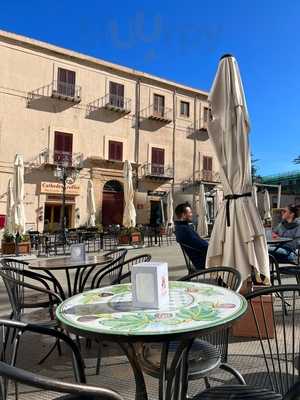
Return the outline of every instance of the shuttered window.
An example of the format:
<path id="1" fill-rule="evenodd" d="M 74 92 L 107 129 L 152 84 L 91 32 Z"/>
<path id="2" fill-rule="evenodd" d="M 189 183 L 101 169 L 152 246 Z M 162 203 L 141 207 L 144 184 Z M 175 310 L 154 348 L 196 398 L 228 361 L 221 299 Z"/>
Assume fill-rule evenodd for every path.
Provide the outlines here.
<path id="1" fill-rule="evenodd" d="M 124 86 L 125 85 L 110 81 L 109 84 L 109 103 L 114 106 L 116 107 L 123 108 L 124 106 Z"/>
<path id="2" fill-rule="evenodd" d="M 151 166 L 151 170 L 152 174 L 157 175 L 163 175 L 164 173 L 165 154 L 165 150 L 164 149 L 152 147 L 151 162 L 152 162 Z"/>
<path id="3" fill-rule="evenodd" d="M 181 101 L 180 104 L 180 115 L 185 117 L 189 117 L 190 115 L 190 104 L 189 102 Z"/>
<path id="4" fill-rule="evenodd" d="M 111 141 L 110 139 L 109 144 L 109 160 L 116 161 L 123 161 L 123 143 L 121 142 L 115 141 Z"/>
<path id="5" fill-rule="evenodd" d="M 211 118 L 211 109 L 207 108 L 209 107 L 204 107 L 203 110 L 203 120 L 204 122 L 208 122 Z"/>
<path id="6" fill-rule="evenodd" d="M 73 135 L 68 133 L 60 132 L 56 131 L 55 133 L 54 146 L 54 158 L 56 162 L 61 162 L 66 161 L 71 162 L 72 160 L 72 153 Z"/>
<path id="7" fill-rule="evenodd" d="M 160 116 L 164 116 L 165 106 L 165 100 L 164 96 L 156 94 L 154 94 L 153 110 L 155 114 L 159 115 Z"/>
<path id="8" fill-rule="evenodd" d="M 212 171 L 212 157 L 204 156 L 203 159 L 203 170 L 208 171 Z"/>
<path id="9" fill-rule="evenodd" d="M 67 96 L 74 97 L 75 95 L 75 83 L 76 75 L 74 71 L 69 70 L 61 68 L 58 68 L 57 81 L 57 89 L 59 93 Z"/>

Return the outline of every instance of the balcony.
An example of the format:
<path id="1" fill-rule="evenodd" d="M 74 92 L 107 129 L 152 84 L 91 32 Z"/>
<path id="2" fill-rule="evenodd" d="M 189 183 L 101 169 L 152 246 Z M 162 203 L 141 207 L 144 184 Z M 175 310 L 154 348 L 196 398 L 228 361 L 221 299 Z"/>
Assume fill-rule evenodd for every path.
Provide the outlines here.
<path id="1" fill-rule="evenodd" d="M 198 121 L 196 121 L 196 125 L 192 124 L 187 127 L 186 132 L 186 137 L 190 139 L 203 140 L 207 140 L 208 138 L 207 129 L 208 131 L 208 126 L 207 121 L 203 121 L 202 119 Z"/>
<path id="2" fill-rule="evenodd" d="M 220 177 L 219 173 L 211 170 L 202 170 L 200 171 L 196 171 L 195 178 L 195 179 L 198 183 L 200 181 L 211 182 L 220 182 Z"/>
<path id="3" fill-rule="evenodd" d="M 173 118 L 173 112 L 171 108 L 165 108 L 167 107 L 152 104 L 152 105 L 146 108 L 140 112 L 140 117 L 146 119 L 148 119 L 168 124 L 168 123 L 172 122 Z"/>
<path id="4" fill-rule="evenodd" d="M 143 176 L 146 177 L 159 179 L 166 180 L 173 179 L 174 175 L 173 167 L 169 166 L 156 164 L 147 163 L 142 166 Z"/>
<path id="5" fill-rule="evenodd" d="M 130 113 L 131 111 L 131 99 L 123 97 L 124 96 L 119 96 L 112 94 L 108 94 L 96 100 L 95 100 L 87 105 L 87 114 L 91 114 L 96 112 L 99 110 L 106 109 L 110 111 L 126 114 Z"/>
<path id="6" fill-rule="evenodd" d="M 53 82 L 47 85 L 43 86 L 28 93 L 27 98 L 28 105 L 30 105 L 33 101 L 45 98 L 53 98 L 70 102 L 75 103 L 79 103 L 81 100 L 81 86 L 69 83 L 54 80 Z"/>
<path id="7" fill-rule="evenodd" d="M 81 168 L 83 161 L 83 153 L 73 153 L 61 151 L 57 151 L 51 152 L 47 149 L 43 149 L 37 156 L 31 160 L 25 163 L 26 167 L 31 170 L 47 166 L 56 166 L 60 165 L 65 166 L 72 168 Z"/>

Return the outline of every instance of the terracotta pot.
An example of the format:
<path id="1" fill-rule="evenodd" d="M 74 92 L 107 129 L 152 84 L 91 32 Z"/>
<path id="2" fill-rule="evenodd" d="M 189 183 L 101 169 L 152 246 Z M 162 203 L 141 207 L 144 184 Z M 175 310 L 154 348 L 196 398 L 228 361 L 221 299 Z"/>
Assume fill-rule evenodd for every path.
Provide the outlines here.
<path id="1" fill-rule="evenodd" d="M 118 243 L 121 244 L 130 244 L 130 236 L 128 235 L 119 235 L 118 238 Z"/>
<path id="2" fill-rule="evenodd" d="M 19 254 L 26 254 L 30 253 L 31 247 L 31 246 L 30 242 L 20 242 L 18 245 L 18 250 Z"/>
<path id="3" fill-rule="evenodd" d="M 2 241 L 1 244 L 2 254 L 6 254 L 4 255 L 11 254 L 15 254 L 15 243 L 13 242 L 6 242 Z"/>
<path id="4" fill-rule="evenodd" d="M 131 243 L 140 243 L 141 241 L 141 234 L 138 232 L 134 232 L 136 233 L 132 233 L 131 236 Z"/>

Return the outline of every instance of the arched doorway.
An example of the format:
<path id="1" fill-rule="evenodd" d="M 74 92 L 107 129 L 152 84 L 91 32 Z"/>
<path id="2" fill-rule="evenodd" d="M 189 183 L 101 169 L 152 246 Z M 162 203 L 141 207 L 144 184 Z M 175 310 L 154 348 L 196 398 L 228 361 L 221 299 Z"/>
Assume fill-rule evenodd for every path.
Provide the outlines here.
<path id="1" fill-rule="evenodd" d="M 102 213 L 102 224 L 106 226 L 113 224 L 122 224 L 123 217 L 124 201 L 123 186 L 118 180 L 112 180 L 105 183 L 103 190 Z"/>

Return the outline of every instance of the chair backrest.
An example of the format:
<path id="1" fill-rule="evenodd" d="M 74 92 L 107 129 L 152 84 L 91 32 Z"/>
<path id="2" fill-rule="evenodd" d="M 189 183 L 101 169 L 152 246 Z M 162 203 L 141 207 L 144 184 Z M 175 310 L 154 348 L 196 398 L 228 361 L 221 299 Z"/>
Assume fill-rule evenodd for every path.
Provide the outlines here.
<path id="1" fill-rule="evenodd" d="M 12 315 L 14 319 L 19 320 L 21 316 L 23 309 L 24 302 L 25 288 L 22 283 L 24 283 L 24 274 L 22 273 L 28 264 L 26 262 L 13 259 L 2 259 L 1 262 L 0 275 L 2 278 L 5 285 L 11 306 L 12 310 Z"/>
<path id="2" fill-rule="evenodd" d="M 215 268 L 210 268 L 193 273 L 183 277 L 179 280 L 186 281 L 192 281 L 212 284 L 215 285 L 225 287 L 237 292 L 240 290 L 242 283 L 242 277 L 239 271 L 233 268 L 229 267 L 213 267 Z"/>
<path id="3" fill-rule="evenodd" d="M 285 395 L 294 384 L 299 381 L 300 365 L 299 351 L 300 325 L 299 293 L 300 289 L 300 285 L 280 285 L 257 290 L 245 296 L 248 301 L 249 307 L 249 312 L 260 346 L 251 346 L 251 362 L 265 379 L 263 386 L 269 388 L 278 393 Z"/>
<path id="4" fill-rule="evenodd" d="M 77 398 L 86 398 L 108 400 L 122 400 L 120 395 L 108 389 L 99 388 L 85 385 L 86 381 L 84 370 L 84 363 L 81 355 L 75 343 L 66 335 L 59 331 L 31 324 L 30 325 L 14 321 L 0 319 L 0 348 L 1 352 L 0 371 L 0 396 L 1 400 L 7 399 L 9 381 L 20 382 L 29 386 L 62 393 L 67 393 L 77 395 Z M 64 382 L 35 374 L 19 368 L 14 367 L 16 362 L 15 355 L 15 344 L 18 337 L 27 332 L 32 332 L 41 335 L 51 336 L 59 340 L 71 350 L 73 367 L 76 384 Z M 11 334 L 15 337 L 11 344 Z M 15 334 L 16 330 L 18 333 L 17 337 Z"/>
<path id="5" fill-rule="evenodd" d="M 188 273 L 191 274 L 197 271 L 196 267 L 194 265 L 188 255 L 186 250 L 190 247 L 186 245 L 185 245 L 181 243 L 180 242 L 180 246 L 183 253 L 187 269 L 188 269 Z"/>
<path id="6" fill-rule="evenodd" d="M 122 275 L 118 277 L 119 278 L 111 283 L 113 284 L 126 283 L 130 283 L 131 281 L 131 272 L 132 266 L 138 264 L 138 263 L 147 262 L 151 261 L 151 255 L 147 254 L 143 254 L 145 255 L 139 255 L 127 260 L 123 263 L 122 271 Z M 126 270 L 127 268 L 127 271 L 123 271 Z"/>
<path id="7" fill-rule="evenodd" d="M 82 270 L 79 277 L 79 293 L 87 289 L 87 283 L 89 279 L 91 283 L 89 286 L 89 290 L 94 288 L 99 287 L 104 271 L 106 272 L 108 277 L 111 277 L 111 281 L 115 279 L 121 275 L 122 267 L 125 258 L 127 253 L 127 249 L 122 249 L 120 250 L 116 250 L 106 253 L 105 252 L 105 256 L 110 257 L 112 260 L 105 265 L 96 265 Z M 111 271 L 111 274 L 108 272 Z"/>

